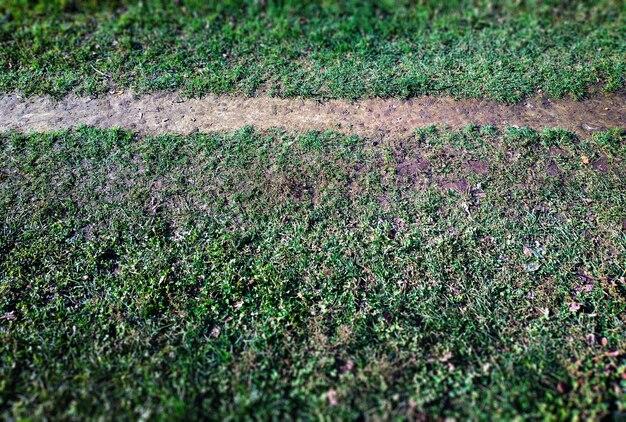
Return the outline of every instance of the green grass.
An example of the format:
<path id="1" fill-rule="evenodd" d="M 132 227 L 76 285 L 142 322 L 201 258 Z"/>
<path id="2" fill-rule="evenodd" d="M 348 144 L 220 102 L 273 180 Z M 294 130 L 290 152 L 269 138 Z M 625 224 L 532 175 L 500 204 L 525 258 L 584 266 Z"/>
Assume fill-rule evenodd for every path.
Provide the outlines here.
<path id="1" fill-rule="evenodd" d="M 615 130 L 581 140 L 566 131 L 481 128 L 454 131 L 421 129 L 413 139 L 376 141 L 332 133 L 257 132 L 248 128 L 232 134 L 138 137 L 126 132 L 86 129 L 48 134 L 0 136 L 0 413 L 5 418 L 233 418 L 249 417 L 356 418 L 451 417 L 489 420 L 517 418 L 556 420 L 618 417 L 626 412 L 626 282 L 626 146 L 624 133 Z"/>
<path id="2" fill-rule="evenodd" d="M 626 14 L 623 2 L 606 0 L 573 2 L 549 1 L 537 5 L 534 1 L 459 1 L 381 2 L 241 1 L 207 2 L 198 0 L 164 1 L 136 1 L 4 0 L 0 6 L 0 91 L 62 96 L 68 93 L 100 94 L 110 90 L 131 88 L 140 92 L 179 90 L 189 97 L 211 93 L 261 94 L 323 98 L 406 97 L 426 94 L 489 98 L 512 104 L 541 90 L 550 96 L 583 98 L 592 87 L 615 92 L 623 87 L 626 71 Z"/>

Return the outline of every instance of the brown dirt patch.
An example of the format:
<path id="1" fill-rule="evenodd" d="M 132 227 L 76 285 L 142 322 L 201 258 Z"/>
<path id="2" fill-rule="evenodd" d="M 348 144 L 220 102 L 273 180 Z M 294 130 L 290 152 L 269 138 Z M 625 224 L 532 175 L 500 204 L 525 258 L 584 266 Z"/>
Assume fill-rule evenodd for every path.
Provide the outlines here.
<path id="1" fill-rule="evenodd" d="M 413 157 L 400 162 L 396 166 L 397 173 L 401 176 L 416 176 L 422 173 L 427 175 L 430 171 L 430 164 L 428 160 L 422 157 L 417 158 Z"/>
<path id="2" fill-rule="evenodd" d="M 489 164 L 487 161 L 481 160 L 471 160 L 467 162 L 466 167 L 469 171 L 473 172 L 480 175 L 488 175 L 489 173 Z"/>
<path id="3" fill-rule="evenodd" d="M 66 129 L 83 124 L 103 128 L 117 127 L 145 134 L 173 133 L 178 134 L 230 130 L 250 125 L 259 129 L 282 128 L 293 130 L 333 130 L 367 136 L 409 136 L 415 128 L 433 125 L 457 128 L 471 124 L 484 125 L 529 127 L 536 129 L 559 127 L 582 134 L 606 128 L 626 128 L 626 93 L 598 94 L 584 101 L 570 99 L 554 100 L 543 97 L 531 98 L 518 105 L 509 106 L 491 101 L 474 99 L 456 100 L 449 98 L 421 97 L 408 100 L 388 99 L 373 99 L 351 102 L 336 100 L 321 102 L 312 100 L 259 97 L 210 96 L 198 99 L 184 99 L 177 93 L 159 93 L 148 95 L 137 95 L 129 91 L 96 98 L 69 96 L 57 101 L 47 97 L 21 98 L 17 95 L 0 95 L 0 130 L 45 131 Z"/>

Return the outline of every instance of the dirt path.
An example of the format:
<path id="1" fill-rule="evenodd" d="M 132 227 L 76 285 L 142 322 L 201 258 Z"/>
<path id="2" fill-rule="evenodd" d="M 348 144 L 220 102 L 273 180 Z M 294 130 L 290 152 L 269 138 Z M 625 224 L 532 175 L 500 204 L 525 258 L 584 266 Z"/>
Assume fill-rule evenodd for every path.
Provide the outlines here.
<path id="1" fill-rule="evenodd" d="M 321 103 L 313 100 L 285 99 L 262 97 L 251 98 L 228 96 L 208 96 L 201 99 L 182 99 L 178 93 L 160 93 L 149 95 L 138 95 L 127 92 L 96 98 L 69 96 L 59 101 L 41 97 L 22 99 L 16 95 L 0 95 L 0 131 L 13 129 L 25 132 L 59 130 L 83 124 L 106 128 L 119 127 L 147 134 L 168 133 L 188 134 L 197 131 L 231 130 L 247 125 L 262 129 L 277 127 L 293 130 L 334 130 L 362 135 L 380 135 L 403 136 L 411 133 L 414 128 L 435 125 L 457 128 L 470 124 L 506 126 L 527 126 L 532 128 L 559 127 L 582 134 L 612 127 L 626 128 L 626 93 L 596 95 L 584 102 L 569 99 L 555 100 L 539 97 L 533 98 L 513 107 L 486 100 L 455 100 L 448 98 L 421 97 L 409 100 L 385 99 L 364 100 L 352 103 L 344 101 L 333 100 Z"/>

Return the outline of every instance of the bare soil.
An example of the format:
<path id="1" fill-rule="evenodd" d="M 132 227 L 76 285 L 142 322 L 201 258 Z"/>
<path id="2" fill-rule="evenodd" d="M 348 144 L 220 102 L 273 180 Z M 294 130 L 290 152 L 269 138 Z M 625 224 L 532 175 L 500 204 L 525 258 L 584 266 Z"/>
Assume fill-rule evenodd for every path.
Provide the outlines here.
<path id="1" fill-rule="evenodd" d="M 511 106 L 487 100 L 471 99 L 459 100 L 443 97 L 423 97 L 406 100 L 390 99 L 371 99 L 353 102 L 335 100 L 323 101 L 261 97 L 210 96 L 197 99 L 184 99 L 178 93 L 166 92 L 147 95 L 140 95 L 130 92 L 120 92 L 96 98 L 72 96 L 57 100 L 47 97 L 21 98 L 16 94 L 0 96 L 0 131 L 15 130 L 24 132 L 62 130 L 83 124 L 103 128 L 119 127 L 145 134 L 173 133 L 178 134 L 231 130 L 250 125 L 259 129 L 282 128 L 293 130 L 336 130 L 346 133 L 370 136 L 407 136 L 416 128 L 433 125 L 457 128 L 471 124 L 484 125 L 529 127 L 536 129 L 559 127 L 581 134 L 609 128 L 626 128 L 626 93 L 597 94 L 584 101 L 569 99 L 554 100 L 544 97 L 531 98 L 520 104 Z"/>

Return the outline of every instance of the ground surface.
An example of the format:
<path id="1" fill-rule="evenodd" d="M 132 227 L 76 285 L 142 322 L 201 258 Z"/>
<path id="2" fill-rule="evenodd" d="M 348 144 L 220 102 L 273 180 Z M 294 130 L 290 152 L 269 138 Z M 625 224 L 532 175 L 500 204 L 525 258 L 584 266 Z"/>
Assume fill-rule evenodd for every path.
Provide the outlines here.
<path id="1" fill-rule="evenodd" d="M 73 416 L 185 416 L 238 417 L 252 411 L 259 418 L 282 415 L 314 418 L 321 413 L 342 418 L 428 415 L 467 418 L 597 418 L 625 411 L 626 247 L 626 185 L 625 138 L 616 131 L 580 140 L 568 132 L 509 129 L 503 133 L 489 127 L 455 132 L 424 131 L 402 141 L 373 141 L 335 134 L 240 131 L 229 135 L 137 137 L 125 132 L 87 129 L 49 134 L 3 136 L 0 143 L 0 213 L 4 216 L 0 238 L 1 398 L 4 415 L 59 418 Z"/>
<path id="2" fill-rule="evenodd" d="M 351 2 L 181 1 L 5 0 L 0 5 L 0 416 L 4 419 L 256 419 L 408 420 L 617 420 L 626 417 L 626 121 L 624 85 L 626 26 L 623 2 L 429 2 Z"/>
<path id="3" fill-rule="evenodd" d="M 626 18 L 623 1 L 468 1 L 372 2 L 354 1 L 332 2 L 286 1 L 282 7 L 266 1 L 130 1 L 60 0 L 38 1 L 4 0 L 0 6 L 0 91 L 61 96 L 70 92 L 93 94 L 128 87 L 140 92 L 179 89 L 185 95 L 235 93 L 324 98 L 403 97 L 428 94 L 488 98 L 514 103 L 541 90 L 554 98 L 569 94 L 583 98 L 591 84 L 615 91 L 624 85 L 626 46 Z"/>
<path id="4" fill-rule="evenodd" d="M 250 124 L 259 129 L 281 128 L 291 130 L 333 130 L 365 136 L 403 138 L 410 137 L 415 128 L 433 125 L 461 128 L 470 124 L 485 125 L 528 127 L 538 130 L 548 127 L 561 127 L 585 136 L 594 131 L 626 127 L 626 91 L 613 94 L 597 94 L 583 102 L 570 99 L 553 100 L 545 97 L 530 98 L 517 105 L 507 105 L 493 101 L 473 99 L 455 100 L 450 98 L 422 97 L 407 100 L 395 99 L 374 99 L 352 102 L 337 100 L 321 102 L 312 100 L 259 97 L 246 98 L 230 96 L 206 96 L 200 99 L 183 99 L 179 93 L 159 93 L 151 95 L 139 95 L 132 93 L 116 93 L 95 98 L 70 96 L 60 100 L 43 97 L 20 98 L 16 95 L 0 95 L 0 127 L 22 131 L 51 131 L 71 128 L 81 125 L 90 125 L 102 128 L 121 128 L 147 134 L 173 133 L 184 134 L 222 130 L 231 131 Z"/>

